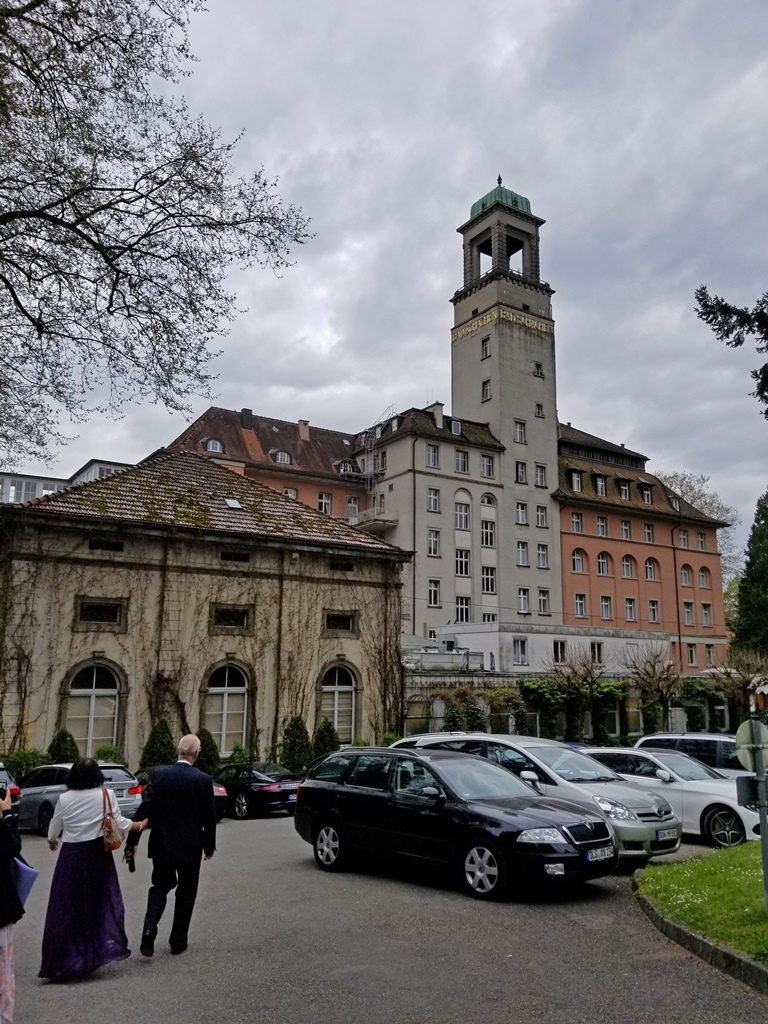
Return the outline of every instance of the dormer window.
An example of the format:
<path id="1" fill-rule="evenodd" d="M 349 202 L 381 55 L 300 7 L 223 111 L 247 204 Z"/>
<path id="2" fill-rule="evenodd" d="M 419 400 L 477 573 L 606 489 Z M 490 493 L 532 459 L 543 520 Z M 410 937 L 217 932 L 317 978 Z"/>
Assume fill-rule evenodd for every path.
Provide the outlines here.
<path id="1" fill-rule="evenodd" d="M 581 492 L 582 488 L 582 473 L 579 471 L 571 471 L 571 480 L 572 490 L 575 492 Z"/>
<path id="2" fill-rule="evenodd" d="M 356 472 L 354 464 L 350 461 L 342 461 L 339 465 L 338 469 L 340 474 L 351 474 Z"/>
<path id="3" fill-rule="evenodd" d="M 672 507 L 678 512 L 680 508 L 679 501 L 676 497 L 671 497 L 670 500 Z"/>
<path id="4" fill-rule="evenodd" d="M 204 440 L 203 444 L 206 451 L 212 453 L 224 453 L 224 445 L 220 440 L 213 438 L 209 438 Z"/>
<path id="5" fill-rule="evenodd" d="M 606 477 L 597 475 L 595 478 L 595 492 L 597 496 L 606 496 Z"/>
<path id="6" fill-rule="evenodd" d="M 619 487 L 620 497 L 624 500 L 629 500 L 630 496 L 630 486 L 628 481 L 619 481 Z"/>
<path id="7" fill-rule="evenodd" d="M 642 492 L 643 502 L 647 504 L 652 504 L 653 501 L 652 496 L 652 490 L 651 486 L 647 485 L 642 485 Z"/>
<path id="8" fill-rule="evenodd" d="M 275 462 L 279 464 L 290 465 L 292 461 L 291 456 L 287 452 L 280 450 L 275 452 L 274 458 Z"/>
<path id="9" fill-rule="evenodd" d="M 453 418 L 451 427 L 453 435 L 461 435 L 462 428 L 461 425 L 461 421 Z"/>

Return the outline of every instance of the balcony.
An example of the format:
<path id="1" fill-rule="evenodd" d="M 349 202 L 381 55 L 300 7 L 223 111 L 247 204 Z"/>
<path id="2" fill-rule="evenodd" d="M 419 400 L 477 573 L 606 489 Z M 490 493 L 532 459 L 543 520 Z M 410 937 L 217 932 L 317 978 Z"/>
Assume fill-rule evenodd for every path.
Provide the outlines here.
<path id="1" fill-rule="evenodd" d="M 398 513 L 377 509 L 369 509 L 360 512 L 356 515 L 349 516 L 347 520 L 348 525 L 356 527 L 374 535 L 381 535 L 398 525 Z"/>

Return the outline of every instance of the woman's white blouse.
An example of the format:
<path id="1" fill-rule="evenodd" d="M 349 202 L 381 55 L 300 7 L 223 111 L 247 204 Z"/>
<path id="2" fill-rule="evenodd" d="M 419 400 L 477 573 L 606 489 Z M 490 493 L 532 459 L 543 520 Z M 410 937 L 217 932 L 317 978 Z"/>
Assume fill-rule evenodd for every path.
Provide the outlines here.
<path id="1" fill-rule="evenodd" d="M 101 787 L 83 790 L 68 790 L 62 794 L 56 806 L 48 831 L 48 840 L 58 839 L 60 835 L 63 842 L 83 842 L 98 838 L 103 832 L 104 805 Z M 107 788 L 108 806 L 114 819 L 126 832 L 130 829 L 132 821 L 121 814 L 117 800 L 113 792 Z"/>

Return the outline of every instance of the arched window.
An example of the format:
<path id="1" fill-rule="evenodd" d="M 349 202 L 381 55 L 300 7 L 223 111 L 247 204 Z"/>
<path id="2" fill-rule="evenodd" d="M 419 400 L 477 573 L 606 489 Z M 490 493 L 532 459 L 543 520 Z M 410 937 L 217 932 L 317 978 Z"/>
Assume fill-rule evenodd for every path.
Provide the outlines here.
<path id="1" fill-rule="evenodd" d="M 209 438 L 204 441 L 204 447 L 207 452 L 216 453 L 224 453 L 224 445 L 220 440 L 213 438 Z"/>
<path id="2" fill-rule="evenodd" d="M 101 746 L 106 744 L 115 745 L 117 738 L 118 714 L 118 681 L 114 673 L 103 665 L 93 664 L 77 672 L 71 680 L 67 705 L 66 728 L 73 736 L 82 756 L 90 756 Z"/>
<path id="3" fill-rule="evenodd" d="M 227 664 L 214 670 L 208 678 L 204 725 L 210 731 L 222 754 L 230 753 L 235 742 L 244 744 L 246 733 L 246 721 L 248 680 L 243 670 L 233 665 Z"/>
<path id="4" fill-rule="evenodd" d="M 574 549 L 572 557 L 572 563 L 573 571 L 581 573 L 585 571 L 585 552 L 581 549 Z"/>
<path id="5" fill-rule="evenodd" d="M 709 572 L 707 568 L 703 567 L 699 571 L 699 586 L 702 588 L 709 588 L 711 585 Z"/>
<path id="6" fill-rule="evenodd" d="M 275 462 L 279 464 L 291 464 L 291 458 L 290 454 L 281 450 L 275 451 Z"/>
<path id="7" fill-rule="evenodd" d="M 658 579 L 658 564 L 654 558 L 648 558 L 645 562 L 645 576 L 646 580 L 654 580 Z"/>
<path id="8" fill-rule="evenodd" d="M 605 552 L 601 552 L 597 558 L 597 574 L 605 576 L 609 574 L 610 564 L 609 555 Z"/>
<path id="9" fill-rule="evenodd" d="M 633 578 L 635 575 L 635 562 L 631 555 L 625 555 L 622 559 L 622 578 Z"/>
<path id="10" fill-rule="evenodd" d="M 494 507 L 496 506 L 496 501 L 494 497 L 490 494 L 485 493 L 480 500 L 481 505 L 484 505 Z"/>
<path id="11" fill-rule="evenodd" d="M 352 743 L 354 738 L 355 704 L 355 680 L 351 672 L 343 666 L 335 666 L 327 670 L 323 678 L 320 712 L 320 721 L 326 718 L 331 721 L 342 743 Z"/>
<path id="12" fill-rule="evenodd" d="M 681 584 L 684 586 L 692 586 L 692 570 L 689 564 L 684 564 L 681 568 Z"/>

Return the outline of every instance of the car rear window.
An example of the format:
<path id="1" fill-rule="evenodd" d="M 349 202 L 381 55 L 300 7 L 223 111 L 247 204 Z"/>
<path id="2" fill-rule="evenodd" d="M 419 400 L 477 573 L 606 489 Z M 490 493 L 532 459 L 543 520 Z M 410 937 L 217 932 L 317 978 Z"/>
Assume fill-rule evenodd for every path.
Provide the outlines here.
<path id="1" fill-rule="evenodd" d="M 649 746 L 666 749 L 675 749 L 677 745 L 677 739 L 674 737 L 659 737 L 649 736 L 640 741 L 637 745 L 638 747 Z"/>
<path id="2" fill-rule="evenodd" d="M 347 768 L 354 759 L 354 755 L 343 754 L 337 756 L 331 757 L 317 765 L 309 774 L 309 778 L 314 780 L 335 782 L 339 781 Z"/>
<path id="3" fill-rule="evenodd" d="M 128 770 L 122 767 L 106 766 L 101 766 L 102 773 L 106 782 L 135 782 L 135 777 Z"/>
<path id="4" fill-rule="evenodd" d="M 744 767 L 739 760 L 736 751 L 735 742 L 730 740 L 719 742 L 722 759 L 722 768 L 744 770 Z"/>
<path id="5" fill-rule="evenodd" d="M 678 749 L 709 766 L 715 768 L 717 767 L 717 741 L 702 739 L 693 739 L 684 737 L 679 740 Z"/>
<path id="6" fill-rule="evenodd" d="M 358 758 L 353 775 L 349 781 L 350 785 L 383 791 L 387 788 L 390 767 L 393 759 L 382 755 L 363 755 Z"/>

